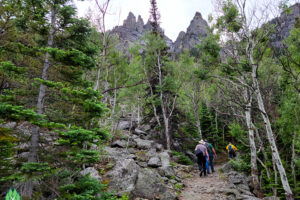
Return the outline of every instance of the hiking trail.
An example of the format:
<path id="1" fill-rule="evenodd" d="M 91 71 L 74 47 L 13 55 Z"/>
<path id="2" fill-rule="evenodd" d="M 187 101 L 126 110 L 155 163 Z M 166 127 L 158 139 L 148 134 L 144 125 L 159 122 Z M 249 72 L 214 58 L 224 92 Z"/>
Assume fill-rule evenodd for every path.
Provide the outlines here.
<path id="1" fill-rule="evenodd" d="M 212 175 L 211 173 L 206 176 L 202 175 L 202 177 L 199 176 L 200 172 L 195 170 L 194 169 L 191 173 L 192 177 L 188 178 L 185 178 L 183 182 L 185 186 L 181 193 L 179 197 L 179 200 L 225 200 L 227 196 L 224 194 L 216 192 L 216 189 L 220 189 L 225 188 L 227 183 L 226 181 L 219 172 L 218 170 L 221 166 L 222 165 L 218 165 L 216 166 L 215 167 L 215 171 Z"/>

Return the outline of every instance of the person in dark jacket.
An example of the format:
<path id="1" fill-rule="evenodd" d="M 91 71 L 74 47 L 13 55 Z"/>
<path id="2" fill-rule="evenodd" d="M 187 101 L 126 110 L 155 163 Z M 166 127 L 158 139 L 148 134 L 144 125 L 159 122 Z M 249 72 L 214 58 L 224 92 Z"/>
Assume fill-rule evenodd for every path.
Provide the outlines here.
<path id="1" fill-rule="evenodd" d="M 197 155 L 197 161 L 200 172 L 200 178 L 204 172 L 204 176 L 206 176 L 206 161 L 205 156 L 209 157 L 207 150 L 206 145 L 205 147 L 205 143 L 202 139 L 200 142 L 199 140 L 199 144 L 195 147 L 196 157 Z"/>

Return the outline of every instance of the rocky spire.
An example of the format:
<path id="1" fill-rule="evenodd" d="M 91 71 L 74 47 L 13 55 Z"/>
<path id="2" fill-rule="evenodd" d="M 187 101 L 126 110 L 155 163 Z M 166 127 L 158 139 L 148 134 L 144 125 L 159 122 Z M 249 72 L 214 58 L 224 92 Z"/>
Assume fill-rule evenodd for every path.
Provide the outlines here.
<path id="1" fill-rule="evenodd" d="M 137 31 L 141 33 L 142 31 L 143 33 L 144 22 L 140 15 L 139 14 L 136 26 L 137 27 Z"/>
<path id="2" fill-rule="evenodd" d="M 182 31 L 179 34 L 171 49 L 172 52 L 178 53 L 184 50 L 185 49 L 192 49 L 195 45 L 200 43 L 201 41 L 200 37 L 205 37 L 207 36 L 207 32 L 208 24 L 202 17 L 201 13 L 197 12 L 196 12 L 194 17 L 190 23 L 189 27 L 187 29 L 186 33 Z"/>
<path id="3" fill-rule="evenodd" d="M 124 20 L 123 25 L 124 27 L 129 29 L 132 30 L 136 28 L 136 18 L 132 12 L 129 12 L 127 19 Z"/>

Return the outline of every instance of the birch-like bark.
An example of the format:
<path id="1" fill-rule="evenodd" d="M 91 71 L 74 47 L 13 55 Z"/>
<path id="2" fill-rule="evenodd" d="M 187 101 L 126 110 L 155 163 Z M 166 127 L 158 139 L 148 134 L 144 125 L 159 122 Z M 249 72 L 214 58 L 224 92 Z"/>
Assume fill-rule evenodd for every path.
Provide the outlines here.
<path id="1" fill-rule="evenodd" d="M 157 62 L 157 66 L 159 71 L 158 72 L 159 76 L 160 94 L 161 107 L 164 121 L 164 130 L 166 142 L 167 150 L 169 150 L 171 149 L 171 145 L 169 131 L 169 117 L 171 116 L 168 116 L 167 109 L 165 103 L 164 94 L 162 88 L 163 82 L 162 84 L 163 79 L 162 74 L 162 68 L 160 58 L 160 54 L 159 54 Z"/>
<path id="2" fill-rule="evenodd" d="M 195 98 L 196 98 L 194 93 L 192 93 L 192 97 L 193 109 L 196 120 L 196 127 L 197 127 L 200 139 L 202 139 L 202 136 L 201 123 L 199 116 L 198 107 L 198 103 Z"/>
<path id="3" fill-rule="evenodd" d="M 249 55 L 250 64 L 252 65 L 252 75 L 253 87 L 255 90 L 257 101 L 262 117 L 264 121 L 265 126 L 268 138 L 271 148 L 272 154 L 278 170 L 286 197 L 287 200 L 292 200 L 294 199 L 287 177 L 286 172 L 282 164 L 273 133 L 271 126 L 271 124 L 268 116 L 266 112 L 263 100 L 259 86 L 257 78 L 257 72 L 258 68 L 257 63 L 256 65 L 252 56 L 253 54 L 252 49 Z"/>
<path id="4" fill-rule="evenodd" d="M 254 193 L 258 196 L 260 195 L 260 186 L 258 177 L 257 158 L 257 154 L 254 136 L 254 129 L 252 126 L 252 118 L 251 114 L 252 106 L 252 96 L 247 88 L 244 88 L 243 92 L 243 96 L 246 103 L 245 113 L 246 121 L 248 129 L 248 133 L 250 146 L 251 164 L 251 172 L 254 189 Z"/>
<path id="5" fill-rule="evenodd" d="M 29 152 L 28 161 L 29 162 L 38 162 L 38 151 L 40 135 L 40 127 L 36 125 L 33 129 L 31 137 L 31 144 Z M 50 15 L 51 20 L 49 34 L 47 44 L 48 47 L 53 47 L 55 29 L 56 13 L 55 6 L 53 6 Z M 41 84 L 39 89 L 39 93 L 37 101 L 37 109 L 36 113 L 39 114 L 43 114 L 44 103 L 44 99 L 46 94 L 46 85 L 42 84 Z M 50 65 L 49 59 L 50 55 L 47 51 L 45 58 L 43 66 L 42 78 L 45 82 L 46 81 L 48 77 L 48 72 Z M 33 193 L 33 183 L 31 180 L 27 180 L 25 184 L 24 189 L 22 192 L 23 195 L 31 198 Z"/>

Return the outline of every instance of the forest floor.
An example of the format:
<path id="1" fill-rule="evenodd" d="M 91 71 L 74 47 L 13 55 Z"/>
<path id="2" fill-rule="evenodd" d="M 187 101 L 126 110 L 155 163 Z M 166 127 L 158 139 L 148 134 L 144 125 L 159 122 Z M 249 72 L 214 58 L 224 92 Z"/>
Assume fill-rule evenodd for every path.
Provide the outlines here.
<path id="1" fill-rule="evenodd" d="M 192 177 L 184 179 L 183 183 L 184 183 L 185 186 L 180 195 L 179 200 L 221 200 L 226 199 L 226 195 L 220 193 L 216 193 L 214 189 L 220 189 L 225 188 L 227 183 L 218 171 L 218 170 L 221 166 L 222 165 L 219 165 L 215 166 L 215 171 L 212 175 L 211 173 L 206 176 L 202 175 L 202 177 L 199 176 L 200 172 L 195 170 L 191 172 Z"/>

